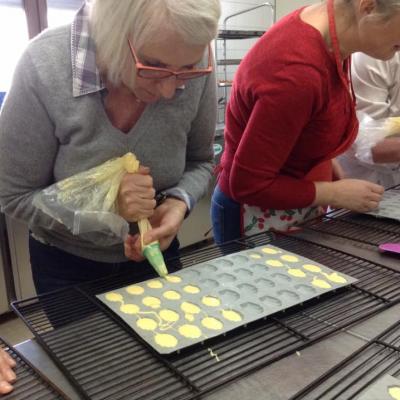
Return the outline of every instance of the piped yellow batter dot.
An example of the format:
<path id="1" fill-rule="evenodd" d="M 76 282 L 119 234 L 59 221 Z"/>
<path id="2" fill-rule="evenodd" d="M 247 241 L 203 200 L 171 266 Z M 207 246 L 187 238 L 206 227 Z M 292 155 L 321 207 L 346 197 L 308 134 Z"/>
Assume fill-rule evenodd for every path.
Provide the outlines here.
<path id="1" fill-rule="evenodd" d="M 181 297 L 181 295 L 177 292 L 173 290 L 171 290 L 164 292 L 163 295 L 166 299 L 173 300 L 179 300 Z"/>
<path id="2" fill-rule="evenodd" d="M 144 293 L 144 288 L 138 285 L 131 285 L 126 288 L 126 290 L 129 294 L 136 295 L 140 295 Z"/>
<path id="3" fill-rule="evenodd" d="M 112 292 L 111 293 L 107 293 L 105 296 L 106 300 L 113 302 L 122 302 L 123 300 L 123 296 L 121 294 Z"/>
<path id="4" fill-rule="evenodd" d="M 181 335 L 187 338 L 194 338 L 192 339 L 199 338 L 202 334 L 202 333 L 199 327 L 198 327 L 194 325 L 186 324 L 181 326 L 180 326 L 178 330 Z"/>
<path id="5" fill-rule="evenodd" d="M 395 386 L 388 388 L 388 392 L 391 397 L 396 400 L 400 400 L 400 387 L 396 386 Z"/>
<path id="6" fill-rule="evenodd" d="M 198 306 L 192 303 L 188 302 L 183 302 L 180 307 L 181 307 L 182 311 L 183 311 L 188 314 L 197 314 L 202 310 Z"/>
<path id="7" fill-rule="evenodd" d="M 189 321 L 193 322 L 194 320 L 195 319 L 193 314 L 185 314 L 185 319 Z"/>
<path id="8" fill-rule="evenodd" d="M 142 329 L 148 331 L 154 331 L 157 327 L 158 326 L 157 322 L 150 318 L 140 318 L 136 323 L 137 326 Z"/>
<path id="9" fill-rule="evenodd" d="M 180 283 L 182 280 L 183 279 L 178 276 L 174 275 L 167 275 L 165 278 L 168 282 L 173 283 Z"/>
<path id="10" fill-rule="evenodd" d="M 289 274 L 296 277 L 302 277 L 300 278 L 306 277 L 306 275 L 303 270 L 291 268 L 288 270 L 288 274 Z"/>
<path id="11" fill-rule="evenodd" d="M 272 260 L 268 260 L 267 259 L 266 264 L 273 267 L 282 267 L 283 265 L 283 263 L 278 260 L 276 260 L 270 259 Z"/>
<path id="12" fill-rule="evenodd" d="M 260 259 L 262 258 L 261 255 L 253 253 L 249 255 L 250 258 L 255 259 Z"/>
<path id="13" fill-rule="evenodd" d="M 313 286 L 324 289 L 328 289 L 331 288 L 331 285 L 327 282 L 324 280 L 320 279 L 316 277 L 314 277 L 312 283 Z"/>
<path id="14" fill-rule="evenodd" d="M 262 253 L 263 252 L 266 254 L 276 254 L 279 252 L 275 249 L 271 248 L 268 247 L 266 247 L 262 249 Z"/>
<path id="15" fill-rule="evenodd" d="M 242 320 L 242 316 L 237 312 L 233 310 L 222 310 L 222 314 L 224 318 L 230 321 L 238 322 Z"/>
<path id="16" fill-rule="evenodd" d="M 287 262 L 298 262 L 299 260 L 299 258 L 295 256 L 291 255 L 282 255 L 284 256 L 279 257 L 283 260 Z"/>
<path id="17" fill-rule="evenodd" d="M 129 314 L 137 314 L 140 310 L 140 309 L 137 305 L 133 304 L 123 304 L 125 305 L 121 305 L 120 310 L 122 313 Z"/>
<path id="18" fill-rule="evenodd" d="M 304 264 L 303 267 L 306 270 L 311 272 L 315 272 L 316 273 L 321 272 L 321 268 L 318 266 L 311 264 Z"/>
<path id="19" fill-rule="evenodd" d="M 159 312 L 159 316 L 164 320 L 168 322 L 175 322 L 179 320 L 179 314 L 176 312 L 172 310 L 168 310 L 164 309 L 166 310 L 162 310 Z"/>
<path id="20" fill-rule="evenodd" d="M 178 341 L 175 336 L 174 336 L 170 334 L 156 334 L 155 337 L 155 341 L 159 346 L 169 348 L 175 347 L 177 345 Z"/>
<path id="21" fill-rule="evenodd" d="M 347 282 L 347 280 L 342 276 L 335 272 L 334 272 L 330 274 L 323 273 L 325 274 L 326 278 L 335 283 L 342 283 L 342 284 Z"/>
<path id="22" fill-rule="evenodd" d="M 223 326 L 222 322 L 213 317 L 206 317 L 201 320 L 202 325 L 211 330 L 220 330 L 224 327 Z"/>
<path id="23" fill-rule="evenodd" d="M 204 296 L 202 299 L 202 303 L 210 307 L 218 307 L 221 303 L 220 299 L 212 296 Z"/>
<path id="24" fill-rule="evenodd" d="M 151 308 L 156 309 L 160 307 L 160 303 L 161 303 L 159 298 L 154 297 L 150 296 L 146 296 L 142 301 L 143 304 Z"/>
<path id="25" fill-rule="evenodd" d="M 183 290 L 187 293 L 192 294 L 196 294 L 200 292 L 200 288 L 196 286 L 192 285 L 188 285 L 183 288 Z"/>
<path id="26" fill-rule="evenodd" d="M 147 286 L 150 288 L 155 289 L 159 289 L 163 287 L 163 285 L 161 281 L 157 280 L 154 280 L 147 282 Z"/>

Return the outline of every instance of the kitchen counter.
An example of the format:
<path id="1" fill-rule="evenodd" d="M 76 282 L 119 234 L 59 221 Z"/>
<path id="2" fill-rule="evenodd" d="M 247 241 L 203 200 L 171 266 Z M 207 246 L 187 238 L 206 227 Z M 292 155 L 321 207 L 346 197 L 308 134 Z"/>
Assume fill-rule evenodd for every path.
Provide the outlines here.
<path id="1" fill-rule="evenodd" d="M 218 390 L 201 398 L 209 400 L 252 400 L 257 399 L 286 400 L 303 388 L 339 362 L 361 347 L 369 340 L 397 321 L 400 310 L 399 304 L 351 328 L 320 341 L 305 349 L 290 356 L 284 358 L 260 370 L 223 387 Z M 68 382 L 62 373 L 54 364 L 35 340 L 29 340 L 17 345 L 16 349 L 21 353 L 46 376 L 74 400 L 80 399 L 79 395 Z"/>

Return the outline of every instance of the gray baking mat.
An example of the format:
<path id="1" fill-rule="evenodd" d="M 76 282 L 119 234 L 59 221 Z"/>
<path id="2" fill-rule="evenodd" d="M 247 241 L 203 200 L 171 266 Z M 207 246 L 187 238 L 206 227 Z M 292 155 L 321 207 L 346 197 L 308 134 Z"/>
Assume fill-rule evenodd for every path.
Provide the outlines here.
<path id="1" fill-rule="evenodd" d="M 397 379 L 389 375 L 384 375 L 384 376 L 371 385 L 357 397 L 357 400 L 400 400 L 400 380 Z"/>
<path id="2" fill-rule="evenodd" d="M 349 276 L 335 272 L 327 267 L 305 258 L 274 246 L 268 245 L 222 257 L 181 270 L 164 278 L 154 279 L 124 287 L 96 296 L 119 316 L 147 342 L 160 353 L 167 354 L 224 333 L 247 323 L 257 320 L 325 293 L 350 284 L 358 280 Z"/>
<path id="3" fill-rule="evenodd" d="M 380 203 L 378 208 L 367 213 L 375 216 L 393 219 L 400 221 L 400 190 L 391 189 L 393 190 L 388 190 L 384 192 L 383 197 Z"/>

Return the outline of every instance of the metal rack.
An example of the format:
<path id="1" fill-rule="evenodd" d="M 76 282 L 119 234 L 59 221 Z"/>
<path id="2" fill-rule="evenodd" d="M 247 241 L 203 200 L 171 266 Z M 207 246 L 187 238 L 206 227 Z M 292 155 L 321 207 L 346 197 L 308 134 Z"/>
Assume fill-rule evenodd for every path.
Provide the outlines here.
<path id="1" fill-rule="evenodd" d="M 364 390 L 378 379 L 387 374 L 400 379 L 400 322 L 397 322 L 381 334 L 344 360 L 291 398 L 291 400 L 331 400 L 336 399 L 345 400 L 356 399 L 360 394 Z"/>
<path id="2" fill-rule="evenodd" d="M 242 60 L 237 58 L 233 59 L 228 59 L 227 55 L 228 41 L 233 40 L 237 40 L 252 39 L 260 37 L 265 33 L 265 31 L 255 30 L 246 30 L 228 29 L 228 21 L 233 18 L 261 8 L 266 7 L 271 9 L 271 20 L 274 21 L 275 15 L 275 9 L 274 5 L 268 2 L 264 2 L 264 3 L 248 8 L 242 10 L 238 12 L 228 15 L 223 21 L 222 29 L 220 29 L 215 42 L 215 57 L 217 68 L 217 76 L 219 72 L 218 67 L 223 67 L 223 75 L 224 79 L 218 79 L 218 87 L 222 90 L 222 94 L 220 95 L 221 91 L 219 91 L 218 102 L 218 123 L 217 130 L 221 130 L 224 123 L 225 112 L 229 96 L 229 89 L 232 85 L 232 81 L 229 79 L 227 66 L 238 66 Z M 222 42 L 222 55 L 221 57 L 217 46 L 219 42 Z"/>
<path id="3" fill-rule="evenodd" d="M 186 267 L 227 254 L 269 243 L 312 259 L 338 271 L 360 279 L 356 284 L 264 319 L 252 323 L 182 352 L 171 356 L 160 356 L 113 313 L 96 300 L 93 295 L 132 283 L 132 276 L 117 276 L 43 295 L 14 303 L 13 308 L 34 333 L 37 339 L 84 398 L 98 400 L 109 398 L 116 399 L 164 399 L 177 400 L 194 399 L 266 366 L 313 343 L 322 338 L 400 302 L 400 273 L 392 269 L 337 250 L 294 237 L 259 234 L 247 240 L 231 242 L 221 247 L 211 246 L 195 251 L 181 258 L 180 262 Z M 219 356 L 219 363 L 210 355 L 209 348 Z M 178 260 L 169 262 L 172 267 Z"/>
<path id="4" fill-rule="evenodd" d="M 61 393 L 58 389 L 53 386 L 53 384 L 35 370 L 33 366 L 14 349 L 0 337 L 0 348 L 8 353 L 16 362 L 15 372 L 19 378 L 14 384 L 14 390 L 8 394 L 1 396 L 2 400 L 22 400 L 31 399 L 62 400 L 66 400 L 70 399 L 66 395 Z"/>
<path id="5" fill-rule="evenodd" d="M 338 210 L 329 213 L 320 218 L 311 221 L 304 226 L 310 230 L 317 232 L 326 233 L 339 237 L 352 240 L 361 243 L 372 246 L 377 246 L 382 243 L 387 242 L 400 242 L 400 225 L 398 221 L 384 218 L 378 218 L 372 215 L 362 214 L 344 210 Z M 392 189 L 400 190 L 400 184 Z"/>

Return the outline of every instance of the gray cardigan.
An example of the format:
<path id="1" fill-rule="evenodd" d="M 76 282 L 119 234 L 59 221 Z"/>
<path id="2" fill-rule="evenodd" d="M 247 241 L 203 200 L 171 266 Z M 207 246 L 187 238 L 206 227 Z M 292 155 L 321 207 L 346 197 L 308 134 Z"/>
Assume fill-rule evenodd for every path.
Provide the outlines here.
<path id="1" fill-rule="evenodd" d="M 32 198 L 39 191 L 55 182 L 100 164 L 109 159 L 132 151 L 143 165 L 150 167 L 156 191 L 174 188 L 184 189 L 196 202 L 205 192 L 211 176 L 213 161 L 213 143 L 216 115 L 215 76 L 211 75 L 188 81 L 184 90 L 178 90 L 174 98 L 148 105 L 141 117 L 129 133 L 125 134 L 113 126 L 105 113 L 100 91 L 79 97 L 72 96 L 72 76 L 70 38 L 70 26 L 45 31 L 30 43 L 15 71 L 13 82 L 0 114 L 0 203 L 2 211 L 13 217 L 27 222 L 32 232 L 43 241 L 79 256 L 105 262 L 119 262 L 125 260 L 122 244 L 110 247 L 101 245 L 101 238 L 94 244 L 86 238 L 73 236 L 67 229 L 37 209 L 32 204 Z"/>

